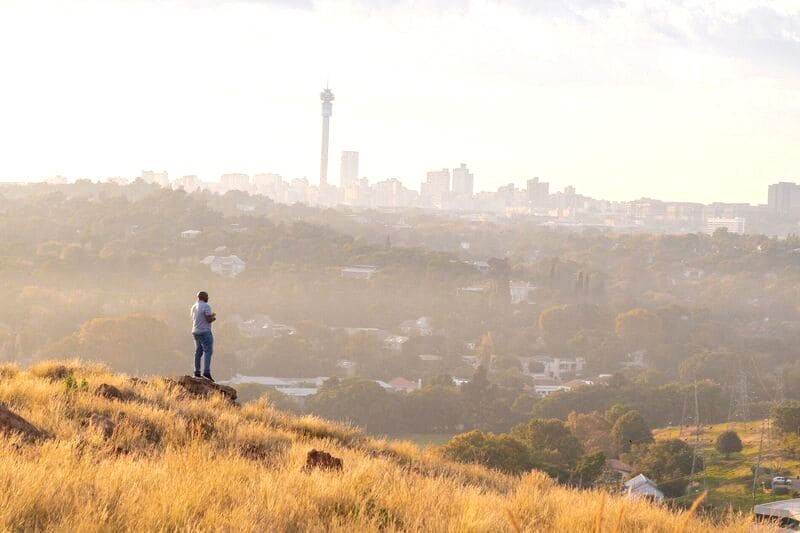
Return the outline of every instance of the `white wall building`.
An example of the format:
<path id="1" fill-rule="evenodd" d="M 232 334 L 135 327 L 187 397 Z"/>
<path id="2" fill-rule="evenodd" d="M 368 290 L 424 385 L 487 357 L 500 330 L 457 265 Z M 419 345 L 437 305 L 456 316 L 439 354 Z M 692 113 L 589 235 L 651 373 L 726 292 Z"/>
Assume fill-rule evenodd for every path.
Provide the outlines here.
<path id="1" fill-rule="evenodd" d="M 206 264 L 212 272 L 228 277 L 235 277 L 239 274 L 244 271 L 246 266 L 245 262 L 235 255 L 225 256 L 226 257 L 210 255 L 204 258 L 201 262 L 202 264 Z"/>
<path id="2" fill-rule="evenodd" d="M 728 218 L 716 217 L 710 217 L 706 219 L 704 227 L 704 232 L 710 235 L 714 233 L 718 229 L 725 228 L 729 233 L 736 234 L 745 234 L 745 219 L 741 217 Z"/>
<path id="3" fill-rule="evenodd" d="M 523 303 L 532 303 L 532 295 L 536 288 L 534 285 L 529 282 L 519 282 L 511 281 L 509 284 L 510 297 L 512 306 Z"/>

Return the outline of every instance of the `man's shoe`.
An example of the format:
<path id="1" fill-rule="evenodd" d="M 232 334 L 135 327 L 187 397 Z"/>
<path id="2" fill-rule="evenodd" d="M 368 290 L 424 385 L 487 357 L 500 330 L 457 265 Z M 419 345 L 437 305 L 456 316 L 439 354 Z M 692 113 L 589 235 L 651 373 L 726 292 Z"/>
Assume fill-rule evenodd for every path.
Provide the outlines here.
<path id="1" fill-rule="evenodd" d="M 202 377 L 212 382 L 214 382 L 214 380 L 211 375 L 210 373 L 203 373 Z"/>
<path id="2" fill-rule="evenodd" d="M 195 371 L 194 373 L 194 377 L 199 378 L 201 377 L 201 372 L 199 371 Z"/>

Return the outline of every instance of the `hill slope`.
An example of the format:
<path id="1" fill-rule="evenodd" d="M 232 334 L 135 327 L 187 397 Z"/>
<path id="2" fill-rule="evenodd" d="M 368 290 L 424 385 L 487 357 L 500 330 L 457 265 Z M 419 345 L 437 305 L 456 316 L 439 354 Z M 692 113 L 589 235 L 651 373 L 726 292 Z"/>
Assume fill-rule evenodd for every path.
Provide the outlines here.
<path id="1" fill-rule="evenodd" d="M 705 503 L 722 507 L 732 506 L 736 509 L 747 510 L 753 506 L 753 470 L 757 462 L 758 450 L 762 448 L 761 468 L 768 472 L 759 477 L 755 494 L 756 503 L 760 503 L 791 498 L 791 494 L 775 495 L 769 489 L 769 482 L 772 477 L 772 473 L 796 478 L 800 469 L 800 462 L 797 458 L 797 454 L 786 448 L 778 435 L 766 430 L 762 442 L 761 437 L 761 420 L 725 423 L 702 427 L 702 431 L 698 437 L 694 427 L 687 428 L 669 427 L 654 430 L 655 439 L 681 438 L 690 444 L 699 443 L 698 452 L 705 465 L 705 469 L 697 473 L 698 490 L 704 488 L 709 491 Z M 743 450 L 726 457 L 715 449 L 714 444 L 717 437 L 726 430 L 735 430 L 743 442 Z M 688 500 L 694 496 L 690 494 L 683 500 Z"/>
<path id="2" fill-rule="evenodd" d="M 515 531 L 592 531 L 600 518 L 604 531 L 665 531 L 750 530 L 747 517 L 735 517 L 720 526 L 643 502 L 607 497 L 597 492 L 561 488 L 536 471 L 518 479 L 476 467 L 445 462 L 431 449 L 420 449 L 410 444 L 369 439 L 355 430 L 308 417 L 291 417 L 259 401 L 236 407 L 219 395 L 206 399 L 194 397 L 160 377 L 145 382 L 110 373 L 102 367 L 69 363 L 43 363 L 23 372 L 11 366 L 0 367 L 0 404 L 29 421 L 46 436 L 29 442 L 17 434 L 0 435 L 0 530 L 56 529 L 81 531 L 198 529 L 296 531 Z M 326 450 L 344 461 L 343 471 L 303 471 L 307 452 L 313 448 Z M 116 392 L 102 384 L 114 385 L 124 397 L 110 399 Z"/>

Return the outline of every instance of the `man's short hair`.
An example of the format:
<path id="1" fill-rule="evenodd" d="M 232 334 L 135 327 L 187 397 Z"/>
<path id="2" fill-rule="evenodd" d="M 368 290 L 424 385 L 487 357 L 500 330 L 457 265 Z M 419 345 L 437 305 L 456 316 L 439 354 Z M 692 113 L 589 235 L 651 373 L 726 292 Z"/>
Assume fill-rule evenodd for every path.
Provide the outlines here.
<path id="1" fill-rule="evenodd" d="M 200 291 L 197 295 L 198 300 L 207 301 L 208 299 L 208 293 L 205 291 Z"/>

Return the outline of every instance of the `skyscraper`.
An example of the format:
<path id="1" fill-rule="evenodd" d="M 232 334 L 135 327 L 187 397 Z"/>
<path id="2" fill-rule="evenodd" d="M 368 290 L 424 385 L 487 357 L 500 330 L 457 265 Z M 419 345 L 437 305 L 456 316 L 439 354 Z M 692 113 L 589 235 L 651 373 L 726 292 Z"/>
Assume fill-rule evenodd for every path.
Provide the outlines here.
<path id="1" fill-rule="evenodd" d="M 452 191 L 454 195 L 468 197 L 473 197 L 474 177 L 472 173 L 470 173 L 466 165 L 462 163 L 459 168 L 454 168 L 452 172 Z"/>
<path id="2" fill-rule="evenodd" d="M 538 206 L 545 204 L 549 194 L 549 182 L 541 182 L 539 178 L 536 177 L 531 179 L 527 180 L 527 189 L 528 199 L 533 205 Z"/>
<path id="3" fill-rule="evenodd" d="M 780 216 L 790 216 L 800 214 L 800 186 L 791 182 L 780 182 L 776 184 L 769 185 L 768 192 L 768 206 L 771 212 Z"/>
<path id="4" fill-rule="evenodd" d="M 329 131 L 329 124 L 332 113 L 332 102 L 335 96 L 327 86 L 320 94 L 320 98 L 322 102 L 322 115 L 323 119 L 322 128 L 322 141 L 321 158 L 320 181 L 320 187 L 325 187 L 327 183 L 328 157 Z"/>
<path id="5" fill-rule="evenodd" d="M 443 169 L 440 171 L 428 171 L 426 182 L 421 183 L 421 193 L 425 196 L 437 196 L 441 199 L 443 197 L 448 195 L 450 191 L 450 169 Z"/>
<path id="6" fill-rule="evenodd" d="M 341 187 L 345 188 L 351 185 L 355 185 L 358 181 L 359 161 L 359 152 L 355 151 L 343 151 L 341 156 L 340 183 Z"/>

